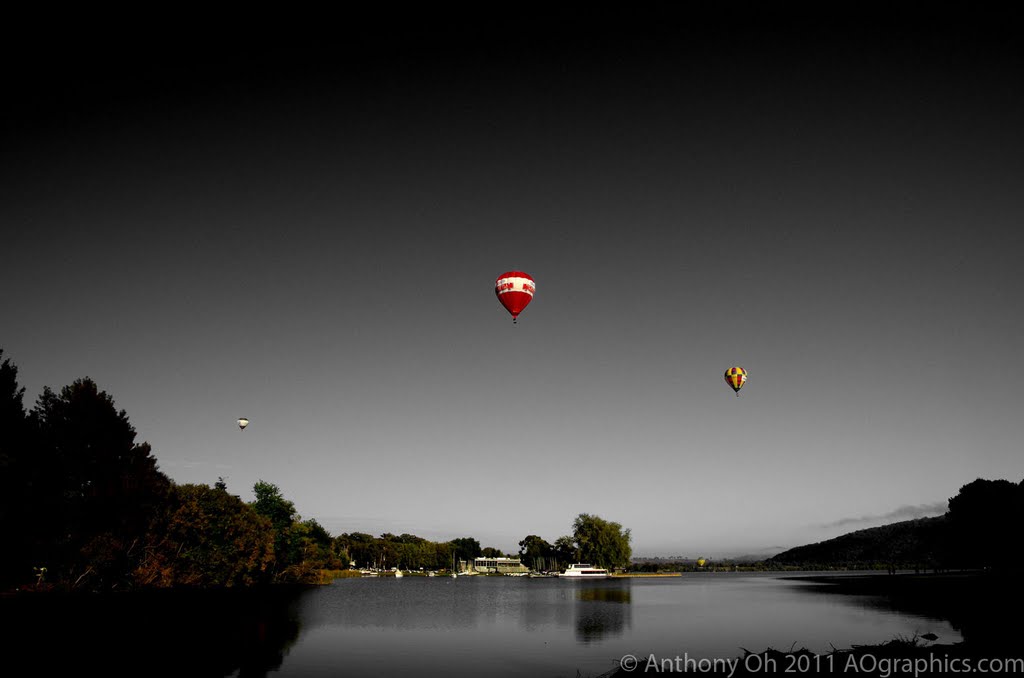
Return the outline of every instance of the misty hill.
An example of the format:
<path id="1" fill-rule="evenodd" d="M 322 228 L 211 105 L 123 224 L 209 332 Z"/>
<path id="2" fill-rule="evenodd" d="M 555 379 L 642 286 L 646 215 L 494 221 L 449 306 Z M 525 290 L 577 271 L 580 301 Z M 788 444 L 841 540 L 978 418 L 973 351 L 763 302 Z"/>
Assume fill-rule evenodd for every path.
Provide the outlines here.
<path id="1" fill-rule="evenodd" d="M 948 534 L 948 517 L 944 516 L 916 519 L 856 531 L 825 541 L 790 549 L 771 558 L 767 562 L 780 566 L 821 567 L 884 567 L 890 563 L 904 567 L 930 566 L 942 555 L 943 544 Z"/>

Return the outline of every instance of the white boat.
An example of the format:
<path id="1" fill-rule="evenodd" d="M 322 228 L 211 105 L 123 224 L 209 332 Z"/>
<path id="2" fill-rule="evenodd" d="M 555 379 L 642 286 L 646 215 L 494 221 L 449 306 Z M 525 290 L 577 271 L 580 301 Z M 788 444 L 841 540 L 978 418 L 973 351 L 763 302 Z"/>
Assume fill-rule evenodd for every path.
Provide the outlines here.
<path id="1" fill-rule="evenodd" d="M 601 579 L 609 577 L 609 570 L 595 567 L 589 564 L 581 563 L 570 564 L 565 572 L 558 575 L 562 578 L 577 579 Z"/>

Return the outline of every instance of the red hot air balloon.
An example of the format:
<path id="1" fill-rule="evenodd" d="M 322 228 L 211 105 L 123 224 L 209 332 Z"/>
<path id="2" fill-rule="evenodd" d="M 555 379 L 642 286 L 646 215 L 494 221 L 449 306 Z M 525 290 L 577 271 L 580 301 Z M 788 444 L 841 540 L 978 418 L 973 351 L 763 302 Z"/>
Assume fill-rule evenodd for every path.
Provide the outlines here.
<path id="1" fill-rule="evenodd" d="M 518 316 L 532 300 L 535 290 L 534 280 L 527 273 L 519 271 L 510 271 L 502 274 L 497 278 L 495 285 L 495 292 L 499 301 L 512 316 L 514 324 Z"/>

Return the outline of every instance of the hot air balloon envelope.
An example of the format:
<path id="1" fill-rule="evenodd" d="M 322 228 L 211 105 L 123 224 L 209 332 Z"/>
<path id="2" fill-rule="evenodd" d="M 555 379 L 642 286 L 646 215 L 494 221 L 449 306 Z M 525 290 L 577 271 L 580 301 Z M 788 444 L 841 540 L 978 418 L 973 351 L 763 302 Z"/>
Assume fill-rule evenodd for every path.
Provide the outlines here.
<path id="1" fill-rule="evenodd" d="M 512 316 L 515 321 L 519 315 L 532 300 L 535 292 L 535 283 L 531 276 L 521 271 L 510 271 L 498 276 L 495 285 L 495 292 L 499 301 Z"/>
<path id="2" fill-rule="evenodd" d="M 739 392 L 747 380 L 747 371 L 742 367 L 737 366 L 727 369 L 724 376 L 726 382 L 739 396 Z"/>
<path id="3" fill-rule="evenodd" d="M 249 420 L 246 418 L 239 418 L 237 422 L 240 429 L 244 430 L 249 423 Z"/>

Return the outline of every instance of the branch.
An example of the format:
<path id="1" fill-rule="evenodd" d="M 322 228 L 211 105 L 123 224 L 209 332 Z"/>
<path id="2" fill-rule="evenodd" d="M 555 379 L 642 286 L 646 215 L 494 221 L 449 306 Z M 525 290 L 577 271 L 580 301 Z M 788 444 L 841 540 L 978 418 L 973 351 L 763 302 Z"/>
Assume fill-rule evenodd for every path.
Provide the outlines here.
<path id="1" fill-rule="evenodd" d="M 93 568 L 90 566 L 83 574 L 79 576 L 73 584 L 71 588 L 77 587 L 81 580 L 85 577 L 93 572 Z"/>

